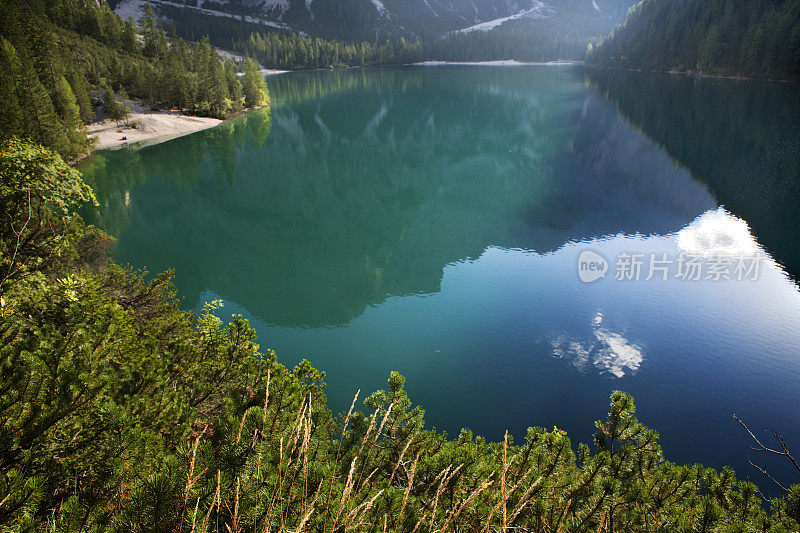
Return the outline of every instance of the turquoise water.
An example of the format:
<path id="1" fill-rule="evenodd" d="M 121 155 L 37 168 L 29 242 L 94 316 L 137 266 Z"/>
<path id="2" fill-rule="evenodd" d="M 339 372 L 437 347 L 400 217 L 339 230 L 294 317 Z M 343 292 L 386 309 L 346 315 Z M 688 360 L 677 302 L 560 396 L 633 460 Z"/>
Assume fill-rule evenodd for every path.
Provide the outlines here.
<path id="1" fill-rule="evenodd" d="M 633 73 L 591 72 L 577 66 L 475 67 L 458 66 L 344 70 L 286 74 L 268 79 L 274 101 L 271 112 L 257 111 L 204 132 L 142 149 L 100 153 L 82 166 L 103 204 L 88 217 L 119 238 L 114 254 L 119 261 L 156 272 L 172 267 L 185 308 L 198 310 L 208 300 L 223 299 L 225 314 L 242 313 L 258 331 L 260 342 L 291 364 L 304 357 L 325 371 L 330 408 L 345 411 L 357 388 L 364 394 L 383 386 L 390 369 L 404 373 L 412 399 L 426 408 L 428 424 L 455 434 L 464 426 L 497 441 L 506 429 L 521 437 L 528 425 L 563 427 L 574 440 L 590 442 L 594 421 L 606 413 L 610 391 L 620 389 L 634 394 L 642 420 L 659 431 L 668 459 L 734 467 L 743 475 L 758 476 L 746 463 L 748 439 L 729 414 L 734 411 L 762 435 L 773 426 L 800 447 L 800 305 L 797 222 L 800 218 L 800 91 L 793 85 L 715 81 Z M 679 256 L 717 252 L 757 260 L 758 270 L 740 280 L 676 279 Z M 647 281 L 648 262 L 639 279 L 615 280 L 621 257 L 672 259 L 665 281 L 660 274 Z M 579 279 L 578 258 L 589 249 L 607 261 L 606 276 L 587 284 Z"/>

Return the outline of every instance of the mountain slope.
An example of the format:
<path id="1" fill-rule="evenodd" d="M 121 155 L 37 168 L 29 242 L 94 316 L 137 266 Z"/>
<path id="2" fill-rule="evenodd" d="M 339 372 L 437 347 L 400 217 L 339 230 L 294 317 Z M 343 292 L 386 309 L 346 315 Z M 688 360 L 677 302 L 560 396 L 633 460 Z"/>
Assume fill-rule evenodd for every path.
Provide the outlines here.
<path id="1" fill-rule="evenodd" d="M 531 31 L 539 31 L 554 22 L 558 25 L 572 25 L 572 29 L 598 37 L 606 34 L 617 24 L 623 21 L 626 12 L 634 0 L 275 0 L 150 0 L 153 6 L 159 14 L 173 21 L 178 27 L 191 24 L 205 26 L 213 24 L 207 19 L 223 17 L 225 25 L 246 24 L 256 31 L 282 28 L 325 38 L 354 41 L 390 36 L 420 37 L 424 40 L 430 41 L 453 32 L 465 33 L 504 29 L 511 23 L 532 23 Z M 112 5 L 120 16 L 138 18 L 143 11 L 145 0 L 118 0 Z"/>
<path id="2" fill-rule="evenodd" d="M 488 0 L 457 0 L 452 2 L 441 0 L 247 0 L 150 0 L 155 9 L 179 20 L 182 14 L 201 14 L 239 19 L 267 26 L 283 27 L 327 37 L 346 38 L 371 38 L 375 33 L 412 34 L 436 34 L 459 29 L 490 20 L 517 15 L 540 4 L 537 0 L 508 0 L 498 3 Z M 141 16 L 146 0 L 121 0 L 115 4 L 115 11 L 122 16 Z"/>
<path id="3" fill-rule="evenodd" d="M 549 0 L 519 14 L 484 22 L 446 34 L 440 39 L 431 40 L 427 51 L 430 59 L 469 61 L 478 61 L 502 59 L 515 59 L 523 61 L 584 60 L 588 44 L 605 36 L 623 20 L 630 4 L 627 0 Z"/>
<path id="4" fill-rule="evenodd" d="M 767 78 L 800 79 L 800 0 L 642 0 L 632 8 L 625 22 L 587 56 L 587 63 L 603 66 L 653 70 L 671 70 L 724 75 L 739 75 Z"/>

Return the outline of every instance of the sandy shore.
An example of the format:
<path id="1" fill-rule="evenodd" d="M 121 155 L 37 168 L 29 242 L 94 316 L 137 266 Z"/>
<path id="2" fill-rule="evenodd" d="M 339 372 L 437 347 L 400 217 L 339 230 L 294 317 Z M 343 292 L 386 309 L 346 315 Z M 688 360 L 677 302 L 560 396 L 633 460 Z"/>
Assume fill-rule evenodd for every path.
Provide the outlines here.
<path id="1" fill-rule="evenodd" d="M 99 120 L 88 125 L 89 137 L 98 139 L 96 149 L 114 149 L 135 143 L 148 144 L 157 144 L 184 135 L 216 126 L 222 121 L 214 118 L 198 117 L 184 115 L 176 111 L 153 111 L 149 108 L 135 102 L 127 102 L 132 111 L 127 123 L 135 123 L 137 127 L 131 127 L 103 117 L 98 113 Z"/>

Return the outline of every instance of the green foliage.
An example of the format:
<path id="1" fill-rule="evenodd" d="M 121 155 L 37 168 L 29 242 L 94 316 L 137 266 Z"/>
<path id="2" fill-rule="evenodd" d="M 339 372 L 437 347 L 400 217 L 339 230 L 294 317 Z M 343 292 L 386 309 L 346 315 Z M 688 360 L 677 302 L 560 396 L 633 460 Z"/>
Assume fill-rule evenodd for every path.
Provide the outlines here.
<path id="1" fill-rule="evenodd" d="M 58 251 L 52 260 L 27 262 L 27 275 L 9 277 L 3 285 L 0 330 L 0 527 L 6 530 L 99 531 L 433 531 L 513 530 L 542 531 L 797 531 L 799 486 L 764 510 L 753 484 L 738 481 L 733 473 L 665 462 L 656 434 L 636 420 L 633 399 L 615 391 L 607 418 L 597 422 L 594 453 L 584 444 L 574 450 L 564 430 L 531 428 L 518 446 L 508 434 L 502 443 L 489 443 L 465 429 L 455 440 L 424 427 L 424 410 L 410 402 L 402 375 L 392 371 L 385 388 L 365 398 L 366 414 L 356 408 L 358 393 L 348 413 L 337 420 L 326 408 L 323 375 L 305 360 L 290 370 L 277 362 L 275 352 L 261 350 L 247 321 L 236 314 L 227 322 L 218 317 L 221 303 L 211 301 L 197 318 L 179 309 L 168 273 L 154 277 L 120 268 L 107 259 L 108 238 L 70 215 L 77 204 L 94 198 L 77 173 L 52 152 L 15 140 L 3 145 L 0 161 L 3 207 L 36 228 L 66 222 L 55 246 L 51 233 L 28 235 L 40 247 Z M 14 245 L 16 232 L 2 233 L 3 258 Z"/>
<path id="2" fill-rule="evenodd" d="M 328 40 L 285 32 L 253 33 L 246 39 L 228 42 L 228 46 L 248 56 L 257 58 L 259 62 L 272 68 L 289 69 L 323 68 L 345 66 L 361 66 L 377 64 L 405 64 L 423 60 L 423 46 L 420 40 L 407 40 L 401 37 L 397 42 L 390 39 L 379 41 L 376 35 L 375 41 L 363 41 L 359 43 L 342 43 L 335 40 Z M 223 36 L 217 40 L 228 41 Z"/>
<path id="3" fill-rule="evenodd" d="M 242 110 L 242 89 L 233 62 L 222 62 L 214 48 L 206 40 L 191 46 L 176 36 L 169 40 L 150 9 L 139 27 L 114 15 L 107 4 L 88 0 L 57 0 L 46 2 L 18 0 L 8 0 L 0 11 L 0 97 L 4 105 L 0 109 L 0 140 L 16 135 L 29 138 L 56 151 L 68 160 L 78 157 L 92 148 L 83 126 L 95 117 L 91 98 L 103 96 L 110 118 L 119 121 L 126 119 L 126 108 L 113 97 L 115 91 L 155 106 L 178 109 L 195 114 L 224 118 Z M 142 32 L 141 45 L 137 39 L 137 30 Z"/>
<path id="4" fill-rule="evenodd" d="M 246 107 L 260 107 L 269 104 L 269 92 L 264 77 L 261 73 L 257 65 L 253 60 L 248 58 L 244 61 L 242 87 Z"/>
<path id="5" fill-rule="evenodd" d="M 75 132 L 82 126 L 81 114 L 75 94 L 63 74 L 56 79 L 53 91 L 53 102 L 57 112 L 64 124 L 70 132 Z"/>
<path id="6" fill-rule="evenodd" d="M 124 120 L 131 114 L 131 109 L 118 99 L 113 89 L 110 85 L 107 85 L 103 97 L 106 112 L 111 119 L 119 122 Z"/>
<path id="7" fill-rule="evenodd" d="M 4 106 L 2 122 L 4 127 L 0 136 L 5 137 L 14 134 L 23 135 L 47 146 L 54 147 L 67 157 L 71 157 L 83 151 L 88 144 L 86 137 L 77 143 L 73 142 L 71 134 L 76 124 L 66 124 L 57 113 L 52 97 L 43 85 L 29 57 L 19 55 L 15 46 L 3 38 L 0 42 L 0 83 L 8 100 Z M 53 86 L 57 102 L 65 107 L 61 109 L 65 114 L 69 114 L 69 95 L 65 93 L 58 94 L 59 89 L 63 89 L 60 83 Z"/>
<path id="8" fill-rule="evenodd" d="M 83 181 L 79 172 L 65 163 L 60 156 L 49 150 L 40 147 L 30 142 L 13 138 L 4 142 L 0 154 L 0 173 L 3 177 L 0 187 L 0 203 L 6 216 L 16 221 L 26 215 L 26 210 L 30 202 L 43 205 L 49 204 L 54 206 L 65 215 L 72 213 L 74 208 L 86 202 L 97 203 L 91 190 Z"/>
<path id="9" fill-rule="evenodd" d="M 606 39 L 587 53 L 587 63 L 603 66 L 667 71 L 671 70 L 720 75 L 788 79 L 800 79 L 800 3 L 794 0 L 739 1 L 735 0 L 642 0 L 630 9 L 627 20 Z"/>
<path id="10" fill-rule="evenodd" d="M 68 253 L 80 231 L 74 229 L 74 209 L 83 203 L 96 201 L 91 189 L 85 184 L 77 171 L 65 164 L 59 155 L 28 142 L 12 138 L 3 142 L 0 152 L 0 209 L 5 220 L 0 229 L 0 295 L 4 292 L 8 284 L 29 274 L 38 272 L 54 262 L 64 261 L 63 255 Z"/>

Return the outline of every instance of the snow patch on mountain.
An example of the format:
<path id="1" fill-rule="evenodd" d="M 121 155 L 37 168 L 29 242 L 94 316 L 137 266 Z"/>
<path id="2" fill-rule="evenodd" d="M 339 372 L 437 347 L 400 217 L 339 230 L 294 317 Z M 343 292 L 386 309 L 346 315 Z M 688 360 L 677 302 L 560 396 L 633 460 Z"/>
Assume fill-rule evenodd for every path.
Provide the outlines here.
<path id="1" fill-rule="evenodd" d="M 272 10 L 277 8 L 280 12 L 282 16 L 285 11 L 289 9 L 290 5 L 289 0 L 267 0 L 264 4 L 263 12 L 267 13 Z"/>
<path id="2" fill-rule="evenodd" d="M 385 6 L 384 5 L 381 0 L 371 0 L 372 4 L 373 4 L 380 15 L 387 18 L 389 17 L 389 13 Z"/>
<path id="3" fill-rule="evenodd" d="M 427 8 L 438 18 L 439 18 L 439 14 L 434 10 L 427 0 L 423 0 L 424 3 Z"/>
<path id="4" fill-rule="evenodd" d="M 206 15 L 240 20 L 241 19 L 249 23 L 256 24 L 279 29 L 290 29 L 288 25 L 257 17 L 236 15 L 202 7 L 197 7 L 164 0 L 148 0 L 154 7 L 161 6 L 168 6 L 180 9 L 188 10 Z M 116 14 L 125 18 L 132 17 L 137 20 L 144 15 L 144 8 L 147 0 L 124 0 L 113 10 Z M 280 6 L 288 9 L 289 0 L 272 0 L 265 4 L 274 7 Z"/>
<path id="5" fill-rule="evenodd" d="M 529 9 L 524 10 L 512 15 L 495 19 L 470 26 L 462 29 L 456 30 L 456 33 L 467 33 L 475 31 L 488 31 L 508 21 L 524 18 L 533 19 L 543 19 L 549 16 L 546 6 L 543 2 L 535 2 L 533 6 Z"/>
<path id="6" fill-rule="evenodd" d="M 239 0 L 237 3 L 241 6 L 248 9 L 261 8 L 263 13 L 268 13 L 277 8 L 281 14 L 286 11 L 289 7 L 290 0 Z M 216 9 L 210 4 L 216 4 L 221 7 L 230 4 L 230 0 L 202 0 L 198 3 L 198 7 L 205 8 Z"/>

